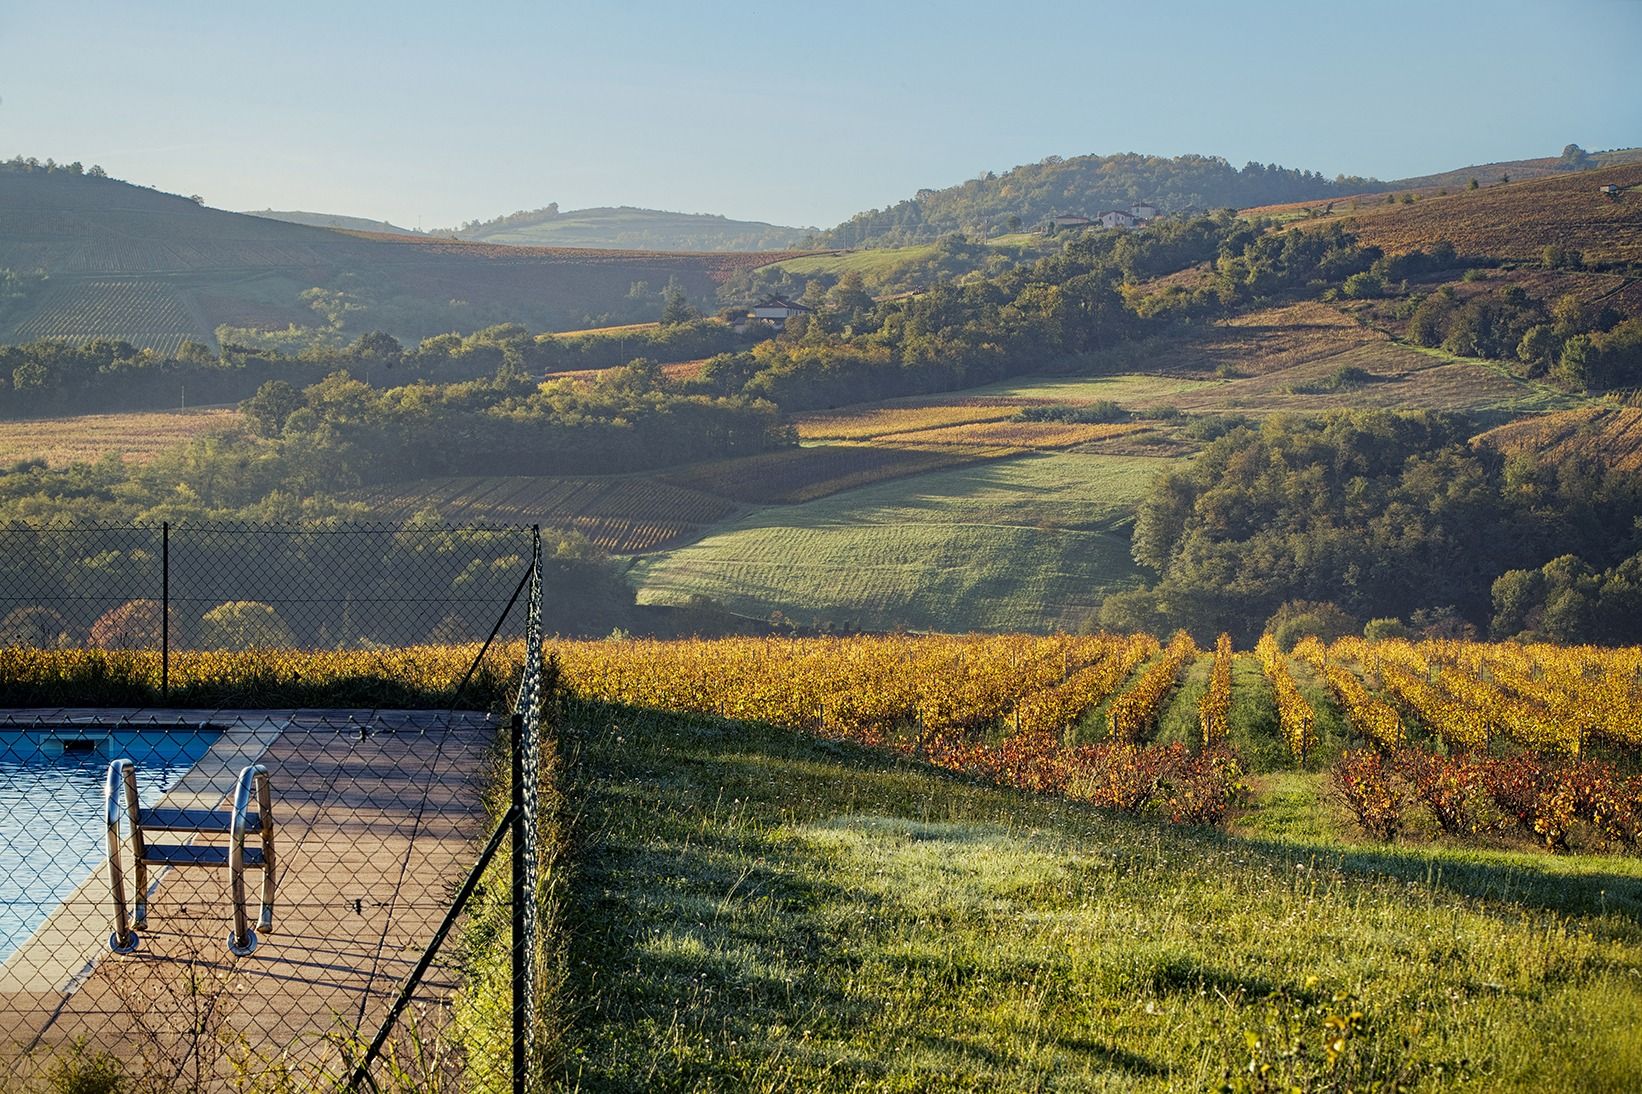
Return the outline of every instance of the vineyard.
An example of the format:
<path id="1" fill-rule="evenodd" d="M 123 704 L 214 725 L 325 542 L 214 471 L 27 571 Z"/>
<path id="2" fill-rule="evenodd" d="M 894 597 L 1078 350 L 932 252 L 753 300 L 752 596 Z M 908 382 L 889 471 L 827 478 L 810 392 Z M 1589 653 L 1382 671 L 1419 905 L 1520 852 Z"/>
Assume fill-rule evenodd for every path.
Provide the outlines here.
<path id="1" fill-rule="evenodd" d="M 1009 420 L 955 425 L 881 437 L 882 443 L 989 448 L 1038 449 L 1064 448 L 1127 436 L 1149 428 L 1137 423 L 1110 423 L 1044 422 Z"/>
<path id="2" fill-rule="evenodd" d="M 857 441 L 941 427 L 1002 420 L 1014 417 L 1019 411 L 1018 404 L 983 400 L 953 399 L 941 402 L 895 403 L 845 411 L 799 415 L 794 422 L 799 436 L 804 441 L 827 440 Z"/>
<path id="3" fill-rule="evenodd" d="M 362 495 L 360 499 L 386 519 L 401 520 L 433 511 L 446 521 L 462 523 L 538 523 L 547 528 L 578 532 L 603 549 L 618 554 L 646 551 L 698 534 L 705 526 L 733 515 L 737 506 L 718 497 L 642 477 L 614 477 L 602 479 L 567 479 L 527 476 L 498 476 L 478 478 L 441 478 L 394 484 Z"/>
<path id="4" fill-rule="evenodd" d="M 79 343 L 98 337 L 117 337 L 139 346 L 174 355 L 184 339 L 209 340 L 210 336 L 191 318 L 178 296 L 163 282 L 143 280 L 98 280 L 70 281 L 54 286 L 26 319 L 13 326 L 11 337 L 20 341 L 51 339 Z"/>
<path id="5" fill-rule="evenodd" d="M 1331 224 L 1342 218 L 1364 244 L 1377 246 L 1390 253 L 1404 252 L 1445 239 L 1453 243 L 1461 255 L 1486 255 L 1506 260 L 1537 262 L 1545 245 L 1578 249 L 1589 263 L 1642 263 L 1642 217 L 1637 214 L 1638 186 L 1642 184 L 1642 163 L 1600 169 L 1428 197 L 1411 204 L 1383 204 L 1367 198 L 1353 212 L 1337 202 L 1334 216 L 1303 222 L 1305 226 Z M 1598 188 L 1611 184 L 1622 190 L 1619 201 L 1604 196 Z"/>
<path id="6" fill-rule="evenodd" d="M 210 432 L 230 426 L 239 419 L 236 411 L 221 409 L 86 415 L 61 418 L 0 421 L 0 463 L 41 458 L 49 467 L 64 467 L 74 463 L 93 463 L 113 452 L 129 462 L 144 463 L 171 447 Z"/>
<path id="7" fill-rule="evenodd" d="M 1600 406 L 1522 419 L 1500 426 L 1479 436 L 1477 442 L 1509 455 L 1531 454 L 1553 464 L 1574 456 L 1594 457 L 1613 469 L 1642 472 L 1642 408 L 1626 406 Z"/>
<path id="8" fill-rule="evenodd" d="M 1343 639 L 1326 647 L 1312 638 L 1285 656 L 1268 636 L 1254 652 L 1275 693 L 1275 715 L 1254 728 L 1234 718 L 1234 651 L 1225 635 L 1207 655 L 1183 632 L 1162 647 L 1148 636 L 973 636 L 564 643 L 555 647 L 570 686 L 580 694 L 627 705 L 753 721 L 882 748 L 992 781 L 1190 823 L 1221 823 L 1249 794 L 1241 751 L 1264 744 L 1250 735 L 1269 732 L 1297 767 L 1323 752 L 1334 799 L 1355 815 L 1364 832 L 1387 839 L 1427 824 L 1444 837 L 1530 842 L 1552 850 L 1630 848 L 1642 835 L 1642 650 Z M 1178 697 L 1182 671 L 1199 658 L 1212 658 L 1209 687 L 1194 706 L 1200 729 L 1195 748 L 1157 742 L 1159 720 Z M 1326 704 L 1342 715 L 1349 734 L 1319 750 L 1317 716 Z"/>
<path id="9" fill-rule="evenodd" d="M 766 505 L 791 504 L 822 498 L 842 491 L 895 478 L 916 475 L 977 460 L 1011 454 L 1007 449 L 974 449 L 960 452 L 860 445 L 826 445 L 774 451 L 753 456 L 699 464 L 660 476 L 668 483 L 746 503 Z"/>

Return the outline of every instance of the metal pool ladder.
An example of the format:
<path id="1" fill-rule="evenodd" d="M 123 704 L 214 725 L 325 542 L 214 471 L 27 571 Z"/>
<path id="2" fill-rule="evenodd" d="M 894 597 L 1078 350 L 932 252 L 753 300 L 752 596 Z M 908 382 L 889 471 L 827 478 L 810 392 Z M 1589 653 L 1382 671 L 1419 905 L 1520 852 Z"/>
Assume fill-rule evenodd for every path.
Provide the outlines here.
<path id="1" fill-rule="evenodd" d="M 134 952 L 140 941 L 134 928 L 147 927 L 148 866 L 189 867 L 227 866 L 232 904 L 232 923 L 226 944 L 235 956 L 247 956 L 257 948 L 257 931 L 272 931 L 276 863 L 270 787 L 266 768 L 259 764 L 246 767 L 239 773 L 230 813 L 211 809 L 140 807 L 134 762 L 123 757 L 109 764 L 105 789 L 109 863 L 116 928 L 110 939 L 110 949 L 119 954 Z M 131 821 L 135 892 L 135 915 L 128 917 L 118 815 L 122 785 L 127 815 Z M 227 834 L 229 844 L 151 844 L 146 837 L 152 833 Z M 246 908 L 245 871 L 249 868 L 262 870 L 261 907 L 255 930 L 249 926 Z M 257 794 L 257 811 L 249 810 L 253 783 Z M 258 837 L 258 846 L 246 846 L 247 837 Z"/>

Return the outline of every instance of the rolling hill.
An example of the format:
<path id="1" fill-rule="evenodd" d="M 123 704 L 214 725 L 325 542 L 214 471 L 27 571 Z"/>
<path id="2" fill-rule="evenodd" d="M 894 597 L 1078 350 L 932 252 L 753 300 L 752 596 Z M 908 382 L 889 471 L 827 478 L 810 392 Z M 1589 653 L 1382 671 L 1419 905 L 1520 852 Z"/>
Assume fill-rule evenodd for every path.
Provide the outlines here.
<path id="1" fill-rule="evenodd" d="M 1593 170 L 1567 173 L 1423 198 L 1412 203 L 1359 203 L 1355 210 L 1337 203 L 1334 214 L 1305 221 L 1308 227 L 1343 220 L 1363 242 L 1394 254 L 1446 239 L 1464 256 L 1481 256 L 1513 262 L 1537 262 L 1548 245 L 1580 251 L 1587 264 L 1642 264 L 1642 162 Z M 1607 184 L 1619 188 L 1616 198 L 1600 192 Z"/>
<path id="2" fill-rule="evenodd" d="M 790 250 L 798 248 L 818 230 L 731 219 L 718 215 L 681 213 L 622 206 L 559 211 L 555 204 L 542 209 L 516 213 L 487 222 L 465 226 L 451 233 L 463 240 L 517 245 L 701 252 Z"/>
<path id="3" fill-rule="evenodd" d="M 1387 190 L 1457 188 L 1467 186 L 1473 177 L 1483 184 L 1494 183 L 1505 175 L 1514 181 L 1568 174 L 1569 167 L 1559 156 L 1551 156 L 1472 165 L 1432 174 L 1395 180 L 1384 185 Z M 1642 148 L 1628 148 L 1588 154 L 1592 167 L 1609 167 L 1642 161 Z"/>
<path id="4" fill-rule="evenodd" d="M 710 305 L 717 285 L 739 270 L 791 255 L 689 254 L 513 246 L 333 230 L 207 208 L 191 200 L 111 179 L 0 165 L 0 269 L 30 275 L 26 290 L 0 300 L 0 340 L 120 338 L 166 351 L 188 338 L 211 344 L 219 325 L 266 330 L 334 325 L 339 338 L 378 328 L 408 339 L 513 320 L 548 330 L 656 318 L 662 287 L 675 277 L 692 299 Z"/>
<path id="5" fill-rule="evenodd" d="M 420 234 L 413 230 L 400 227 L 389 222 L 359 217 L 304 211 L 283 211 L 267 209 L 245 211 L 247 215 L 302 225 L 340 230 L 359 231 L 393 234 Z"/>
<path id="6" fill-rule="evenodd" d="M 1059 212 L 1093 214 L 1145 200 L 1167 213 L 1192 207 L 1206 209 L 1336 197 L 1376 188 L 1375 180 L 1360 178 L 1327 179 L 1318 173 L 1252 163 L 1238 170 L 1221 157 L 1192 155 L 1170 158 L 1129 153 L 1106 156 L 1051 157 L 998 174 L 990 172 L 952 187 L 919 190 L 915 196 L 883 209 L 865 211 L 818 237 L 818 242 L 827 247 L 877 246 L 925 242 L 956 231 L 993 235 L 1032 227 Z"/>

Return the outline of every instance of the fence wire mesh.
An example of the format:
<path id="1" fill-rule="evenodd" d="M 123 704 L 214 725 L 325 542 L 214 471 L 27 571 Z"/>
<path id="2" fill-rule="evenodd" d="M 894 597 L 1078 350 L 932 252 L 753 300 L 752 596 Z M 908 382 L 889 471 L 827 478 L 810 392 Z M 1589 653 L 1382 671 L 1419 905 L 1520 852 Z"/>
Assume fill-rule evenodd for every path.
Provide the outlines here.
<path id="1" fill-rule="evenodd" d="M 189 523 L 134 526 L 62 526 L 0 525 L 0 645 L 64 648 L 220 650 L 279 648 L 338 649 L 470 642 L 483 639 L 530 561 L 529 528 L 464 526 L 406 527 L 349 523 L 326 527 Z"/>
<path id="2" fill-rule="evenodd" d="M 446 917 L 496 823 L 496 792 L 505 787 L 506 710 L 238 709 L 109 708 L 86 703 L 0 709 L 0 1063 L 15 1082 L 30 1082 L 69 1061 L 108 1053 L 159 1089 L 310 1089 L 345 1083 Z M 35 529 L 0 527 L 0 658 L 101 648 L 185 658 L 190 650 L 266 651 L 271 659 L 301 665 L 300 649 L 358 651 L 411 643 L 459 642 L 439 671 L 441 697 L 494 631 L 490 671 L 518 680 L 521 631 L 534 652 L 512 704 L 528 726 L 532 767 L 540 748 L 542 689 L 539 543 L 528 529 L 260 529 L 238 526 Z M 471 1071 L 447 1034 L 464 1006 L 478 1014 L 508 1002 L 459 992 L 474 955 L 446 943 L 412 993 L 369 1083 L 432 1089 L 466 1089 Z M 511 914 L 502 862 L 477 887 L 489 913 Z M 530 956 L 541 950 L 534 922 L 509 941 Z M 0 677 L 0 702 L 28 690 Z M 412 653 L 406 672 L 439 653 Z M 528 956 L 526 989 L 542 975 Z M 507 979 L 484 990 L 507 994 Z M 528 989 L 526 1014 L 540 1008 Z"/>

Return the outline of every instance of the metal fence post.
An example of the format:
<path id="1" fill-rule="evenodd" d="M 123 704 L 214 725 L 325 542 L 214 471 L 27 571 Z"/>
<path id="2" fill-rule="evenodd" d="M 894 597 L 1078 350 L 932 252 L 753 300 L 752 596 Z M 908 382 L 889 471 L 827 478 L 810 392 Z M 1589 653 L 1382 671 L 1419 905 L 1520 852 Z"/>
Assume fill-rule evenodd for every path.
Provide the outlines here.
<path id="1" fill-rule="evenodd" d="M 169 603 L 170 599 L 169 546 L 170 521 L 164 521 L 162 525 L 162 661 L 161 687 L 162 699 L 168 701 L 169 693 L 170 617 Z"/>
<path id="2" fill-rule="evenodd" d="M 526 902 L 528 898 L 526 880 L 526 826 L 529 821 L 525 808 L 524 777 L 524 715 L 516 712 L 511 720 L 512 785 L 511 789 L 513 826 L 511 854 L 512 874 L 512 1090 L 517 1094 L 523 1094 L 526 1088 L 527 1061 L 526 1010 L 528 999 L 526 948 L 531 942 L 526 936 Z"/>

